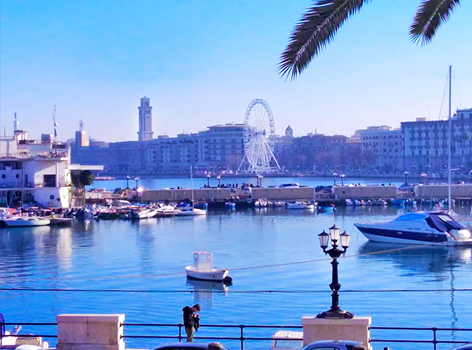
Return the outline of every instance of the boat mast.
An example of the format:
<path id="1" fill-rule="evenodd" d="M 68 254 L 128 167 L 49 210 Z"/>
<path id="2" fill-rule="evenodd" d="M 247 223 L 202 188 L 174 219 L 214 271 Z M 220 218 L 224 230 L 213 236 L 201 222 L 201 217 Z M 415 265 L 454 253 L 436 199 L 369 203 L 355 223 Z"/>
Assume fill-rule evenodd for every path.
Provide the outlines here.
<path id="1" fill-rule="evenodd" d="M 192 208 L 194 208 L 194 201 L 193 184 L 193 175 L 192 166 L 190 166 L 191 183 L 191 196 Z"/>
<path id="2" fill-rule="evenodd" d="M 451 81 L 451 77 L 452 67 L 450 64 L 449 69 L 449 104 L 448 125 L 448 209 L 450 212 L 452 208 L 451 187 L 451 147 L 452 131 L 451 110 L 451 85 L 452 87 Z"/>

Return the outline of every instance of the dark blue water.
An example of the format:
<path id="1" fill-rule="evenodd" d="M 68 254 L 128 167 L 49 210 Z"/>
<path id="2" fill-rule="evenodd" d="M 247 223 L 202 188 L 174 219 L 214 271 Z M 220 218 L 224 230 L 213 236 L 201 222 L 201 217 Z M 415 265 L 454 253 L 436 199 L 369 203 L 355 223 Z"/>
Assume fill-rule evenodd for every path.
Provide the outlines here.
<path id="1" fill-rule="evenodd" d="M 0 229 L 0 288 L 59 288 L 140 290 L 155 291 L 144 293 L 124 293 L 0 291 L 0 310 L 10 322 L 53 322 L 59 313 L 125 313 L 127 322 L 180 323 L 182 306 L 200 303 L 202 324 L 249 324 L 300 325 L 302 315 L 314 315 L 330 307 L 329 284 L 331 280 L 331 264 L 319 247 L 317 234 L 335 224 L 351 233 L 352 241 L 345 258 L 340 260 L 341 307 L 358 315 L 372 317 L 373 326 L 436 327 L 466 328 L 472 326 L 471 293 L 458 291 L 412 292 L 343 292 L 343 290 L 442 289 L 472 288 L 472 249 L 422 248 L 388 251 L 399 247 L 369 243 L 352 225 L 359 220 L 392 218 L 400 212 L 392 208 L 342 208 L 335 214 L 317 214 L 302 211 L 270 210 L 252 210 L 232 212 L 212 212 L 206 217 L 151 219 L 134 223 L 125 221 L 77 222 L 73 228 L 48 227 Z M 228 267 L 235 283 L 225 293 L 221 286 L 186 282 L 184 267 L 192 263 L 192 253 L 196 250 L 212 251 L 215 267 Z M 432 339 L 432 334 L 372 331 L 372 338 L 408 337 L 412 339 Z M 151 347 L 167 341 L 127 339 L 127 347 Z M 391 349 L 432 349 L 432 345 L 390 344 Z M 446 332 L 441 335 L 443 340 L 468 337 L 455 332 Z M 125 334 L 149 334 L 151 330 L 125 328 Z M 53 329 L 25 327 L 26 332 L 53 332 Z M 271 343 L 250 343 L 247 348 L 269 348 Z M 266 290 L 299 291 L 295 293 L 261 293 Z M 177 335 L 175 328 L 152 333 Z M 251 333 L 269 337 L 275 329 Z M 203 328 L 197 335 L 216 334 Z M 238 342 L 227 342 L 230 347 L 237 348 Z M 383 349 L 383 345 L 374 344 L 374 349 Z M 188 293 L 203 288 L 206 292 Z M 326 291 L 322 293 L 309 293 L 305 291 Z M 463 208 L 462 213 L 468 213 L 470 208 Z"/>

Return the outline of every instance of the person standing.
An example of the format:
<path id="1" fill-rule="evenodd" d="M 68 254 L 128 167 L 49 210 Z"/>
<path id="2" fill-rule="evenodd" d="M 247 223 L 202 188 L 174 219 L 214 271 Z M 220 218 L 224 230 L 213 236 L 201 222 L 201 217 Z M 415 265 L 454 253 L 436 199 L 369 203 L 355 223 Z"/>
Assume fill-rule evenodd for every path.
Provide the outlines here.
<path id="1" fill-rule="evenodd" d="M 199 317 L 198 313 L 201 309 L 199 304 L 195 304 L 195 305 L 191 307 L 186 305 L 183 309 L 183 321 L 185 329 L 187 342 L 193 342 L 194 334 L 195 329 L 198 328 L 199 324 Z"/>

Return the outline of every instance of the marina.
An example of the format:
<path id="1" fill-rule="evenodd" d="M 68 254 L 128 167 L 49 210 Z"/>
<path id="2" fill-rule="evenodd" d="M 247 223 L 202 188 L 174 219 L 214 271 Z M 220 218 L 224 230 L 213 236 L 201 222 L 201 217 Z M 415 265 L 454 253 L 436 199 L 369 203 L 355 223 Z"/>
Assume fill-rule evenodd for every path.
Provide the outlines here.
<path id="1" fill-rule="evenodd" d="M 360 221 L 391 220 L 405 210 L 391 207 L 361 207 L 341 207 L 333 214 L 275 208 L 236 210 L 210 210 L 208 215 L 182 218 L 172 217 L 135 221 L 113 220 L 75 220 L 73 227 L 52 227 L 9 228 L 0 230 L 0 277 L 2 292 L 2 311 L 11 322 L 54 322 L 56 315 L 63 313 L 124 313 L 129 323 L 179 323 L 182 305 L 199 303 L 202 307 L 202 318 L 205 324 L 235 324 L 300 325 L 300 317 L 326 309 L 330 296 L 327 288 L 330 278 L 329 261 L 318 247 L 318 234 L 334 223 L 351 234 L 351 244 L 345 258 L 340 258 L 341 306 L 358 315 L 371 315 L 375 326 L 468 328 L 472 322 L 467 299 L 472 262 L 472 249 L 468 247 L 414 247 L 368 242 L 353 224 Z M 226 287 L 187 281 L 185 267 L 192 264 L 192 253 L 203 249 L 211 251 L 216 262 L 231 271 L 233 285 Z M 161 344 L 159 340 L 127 339 L 127 346 L 151 347 Z M 469 208 L 456 207 L 459 223 L 470 225 Z M 452 331 L 444 332 L 443 338 L 461 340 L 461 333 Z M 405 338 L 403 331 L 393 330 L 383 337 Z M 45 331 L 42 327 L 24 326 L 25 331 L 37 334 Z M 268 348 L 263 341 L 245 345 L 256 349 Z M 217 331 L 202 329 L 200 336 L 222 335 Z M 275 331 L 253 330 L 254 335 L 267 336 Z M 411 349 L 411 345 L 391 344 L 392 349 Z M 238 342 L 226 341 L 230 348 L 239 347 Z M 417 344 L 416 349 L 432 349 L 426 345 Z M 133 328 L 134 334 L 149 332 Z M 415 313 L 411 312 L 410 305 L 415 305 Z M 40 292 L 35 289 L 46 289 L 51 291 Z M 126 291 L 143 291 L 138 294 Z M 23 312 L 27 304 L 28 313 Z"/>

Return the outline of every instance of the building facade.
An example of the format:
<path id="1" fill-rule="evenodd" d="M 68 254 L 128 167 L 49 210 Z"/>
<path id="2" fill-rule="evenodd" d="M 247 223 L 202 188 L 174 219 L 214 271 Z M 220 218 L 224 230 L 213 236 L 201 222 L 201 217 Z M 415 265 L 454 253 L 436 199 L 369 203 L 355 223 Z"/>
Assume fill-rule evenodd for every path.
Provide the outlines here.
<path id="1" fill-rule="evenodd" d="M 448 161 L 448 137 L 449 125 L 448 120 L 443 120 L 431 121 L 425 118 L 418 118 L 413 122 L 405 122 L 401 123 L 405 154 L 404 163 L 405 170 L 414 173 L 425 173 L 429 176 L 443 177 L 447 176 Z M 472 167 L 472 143 L 471 139 L 472 127 L 472 109 L 457 110 L 451 120 L 451 167 L 459 174 L 468 174 Z"/>
<path id="2" fill-rule="evenodd" d="M 362 164 L 364 168 L 373 168 L 379 171 L 394 173 L 403 170 L 403 150 L 402 129 L 395 129 L 389 126 L 383 125 L 381 126 L 371 126 L 366 129 L 356 131 L 356 136 L 360 139 L 361 145 Z"/>

